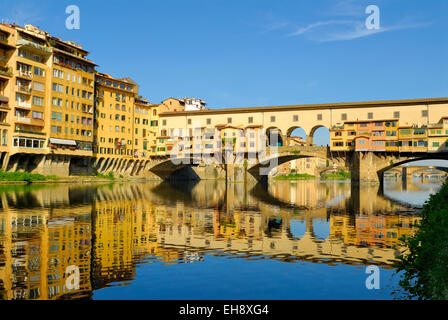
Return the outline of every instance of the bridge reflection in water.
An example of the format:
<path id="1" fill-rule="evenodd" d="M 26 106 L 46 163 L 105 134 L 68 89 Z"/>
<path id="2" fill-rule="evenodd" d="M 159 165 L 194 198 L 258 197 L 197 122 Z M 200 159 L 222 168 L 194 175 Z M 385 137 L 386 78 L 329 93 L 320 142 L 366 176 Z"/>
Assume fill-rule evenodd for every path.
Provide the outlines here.
<path id="1" fill-rule="evenodd" d="M 195 184 L 174 185 L 165 183 L 120 184 L 82 186 L 64 185 L 37 187 L 5 187 L 0 196 L 0 297 L 4 299 L 68 299 L 92 297 L 93 291 L 107 286 L 132 284 L 136 275 L 136 266 L 147 263 L 175 264 L 202 261 L 209 255 L 234 257 L 249 260 L 271 259 L 286 262 L 303 261 L 328 264 L 369 265 L 375 264 L 389 269 L 399 251 L 399 237 L 414 232 L 412 224 L 418 221 L 415 208 L 389 199 L 374 187 L 352 189 L 351 184 L 342 182 L 326 183 L 301 181 L 295 182 L 280 181 L 272 183 L 267 190 L 259 185 L 243 184 L 228 184 L 216 181 L 202 181 Z M 78 266 L 80 274 L 80 285 L 67 289 L 67 266 Z"/>

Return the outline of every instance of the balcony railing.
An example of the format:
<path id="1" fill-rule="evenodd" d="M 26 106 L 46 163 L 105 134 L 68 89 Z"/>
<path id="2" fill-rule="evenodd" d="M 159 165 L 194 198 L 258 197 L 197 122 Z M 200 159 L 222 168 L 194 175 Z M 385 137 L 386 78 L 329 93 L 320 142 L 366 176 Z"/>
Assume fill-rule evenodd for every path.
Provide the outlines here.
<path id="1" fill-rule="evenodd" d="M 20 70 L 19 68 L 18 73 L 18 75 L 22 77 L 33 78 L 33 75 L 31 69 L 30 71 L 24 70 Z"/>
<path id="2" fill-rule="evenodd" d="M 31 123 L 31 119 L 30 118 L 22 117 L 16 117 L 16 118 L 18 122 L 27 123 Z"/>
<path id="3" fill-rule="evenodd" d="M 25 39 L 21 39 L 17 41 L 17 46 L 28 46 L 37 49 L 46 53 L 51 53 L 51 49 L 47 47 L 41 45 Z"/>
<path id="4" fill-rule="evenodd" d="M 31 109 L 31 104 L 30 102 L 18 101 L 17 104 L 18 107 L 22 108 Z"/>
<path id="5" fill-rule="evenodd" d="M 33 134 L 38 135 L 45 135 L 45 133 L 43 132 L 30 131 L 26 130 L 15 130 L 15 133 Z"/>
<path id="6" fill-rule="evenodd" d="M 17 86 L 17 91 L 21 92 L 22 93 L 30 94 L 32 90 L 31 89 L 31 88 L 23 86 L 19 86 L 21 85 Z"/>

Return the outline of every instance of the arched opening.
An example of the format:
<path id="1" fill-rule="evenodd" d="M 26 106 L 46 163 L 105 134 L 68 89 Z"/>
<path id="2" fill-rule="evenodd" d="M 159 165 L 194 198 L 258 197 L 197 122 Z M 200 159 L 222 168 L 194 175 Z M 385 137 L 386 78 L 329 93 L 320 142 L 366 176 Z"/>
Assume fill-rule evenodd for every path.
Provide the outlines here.
<path id="1" fill-rule="evenodd" d="M 308 141 L 310 145 L 319 146 L 325 146 L 325 147 L 330 145 L 330 133 L 329 129 L 324 126 L 316 126 L 311 130 L 309 138 L 309 141 Z"/>
<path id="2" fill-rule="evenodd" d="M 287 134 L 287 145 L 290 146 L 295 146 L 306 145 L 307 137 L 306 131 L 303 128 L 295 126 L 288 129 Z"/>
<path id="3" fill-rule="evenodd" d="M 267 146 L 270 147 L 280 147 L 284 145 L 283 136 L 281 130 L 275 127 L 271 127 L 266 129 L 267 142 Z"/>
<path id="4" fill-rule="evenodd" d="M 446 178 L 448 170 L 448 155 L 444 154 L 435 154 L 424 158 L 410 159 L 402 161 L 396 163 L 392 163 L 388 166 L 378 171 L 378 176 L 382 185 L 382 191 L 384 194 L 392 192 L 405 192 L 411 194 L 415 191 L 421 192 L 414 194 L 411 196 L 417 198 L 423 194 L 425 188 L 430 188 L 434 191 L 437 190 Z M 395 177 L 391 177 L 395 171 Z M 418 174 L 422 172 L 425 174 Z"/>

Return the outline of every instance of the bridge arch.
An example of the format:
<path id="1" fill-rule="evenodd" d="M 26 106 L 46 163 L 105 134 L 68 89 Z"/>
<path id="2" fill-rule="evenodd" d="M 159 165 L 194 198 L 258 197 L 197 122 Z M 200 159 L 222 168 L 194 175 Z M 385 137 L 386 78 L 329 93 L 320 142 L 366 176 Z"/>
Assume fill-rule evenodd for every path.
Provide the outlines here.
<path id="1" fill-rule="evenodd" d="M 328 159 L 327 147 L 301 147 L 300 151 L 288 150 L 290 148 L 285 148 L 278 153 L 270 155 L 265 158 L 261 159 L 247 170 L 257 181 L 266 181 L 269 173 L 275 168 L 283 164 L 294 160 L 308 158 L 318 158 L 326 160 Z"/>
<path id="2" fill-rule="evenodd" d="M 269 127 L 265 130 L 267 145 L 270 146 L 276 146 L 280 147 L 284 146 L 284 137 L 280 128 L 271 126 L 273 127 Z"/>
<path id="3" fill-rule="evenodd" d="M 323 125 L 315 125 L 311 130 L 308 139 L 308 141 L 310 145 L 314 145 L 316 142 L 315 137 L 320 135 L 324 135 L 325 136 L 321 137 L 323 141 L 322 146 L 329 146 L 330 144 L 330 129 Z"/>
<path id="4" fill-rule="evenodd" d="M 294 142 L 293 137 L 297 137 L 301 138 L 306 144 L 307 139 L 307 135 L 306 131 L 303 127 L 299 126 L 293 126 L 286 130 L 286 135 L 287 145 L 289 146 L 293 146 L 298 143 L 300 143 L 300 141 L 295 141 Z"/>
<path id="5" fill-rule="evenodd" d="M 392 170 L 397 167 L 405 164 L 410 163 L 428 160 L 448 160 L 448 153 L 442 153 L 438 154 L 431 154 L 423 156 L 419 156 L 414 158 L 410 158 L 394 163 L 389 163 L 391 164 L 385 166 L 379 170 L 377 172 L 380 182 L 382 182 L 384 177 L 384 173 L 387 171 Z M 448 162 L 447 164 L 447 171 L 448 169 Z"/>

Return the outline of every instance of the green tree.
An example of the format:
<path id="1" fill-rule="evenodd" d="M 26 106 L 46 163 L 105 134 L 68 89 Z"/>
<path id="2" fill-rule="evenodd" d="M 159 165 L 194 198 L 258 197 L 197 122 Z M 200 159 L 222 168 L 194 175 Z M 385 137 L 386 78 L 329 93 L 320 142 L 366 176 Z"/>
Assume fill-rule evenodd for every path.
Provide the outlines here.
<path id="1" fill-rule="evenodd" d="M 412 236 L 404 237 L 401 239 L 403 246 L 407 249 L 398 257 L 399 261 L 396 265 L 398 273 L 402 272 L 399 283 L 399 287 L 394 293 L 397 298 L 417 299 L 426 300 L 448 300 L 448 182 L 445 182 L 440 191 L 436 195 L 431 195 L 429 200 L 425 204 L 421 212 L 422 221 L 417 225 L 418 231 Z"/>

